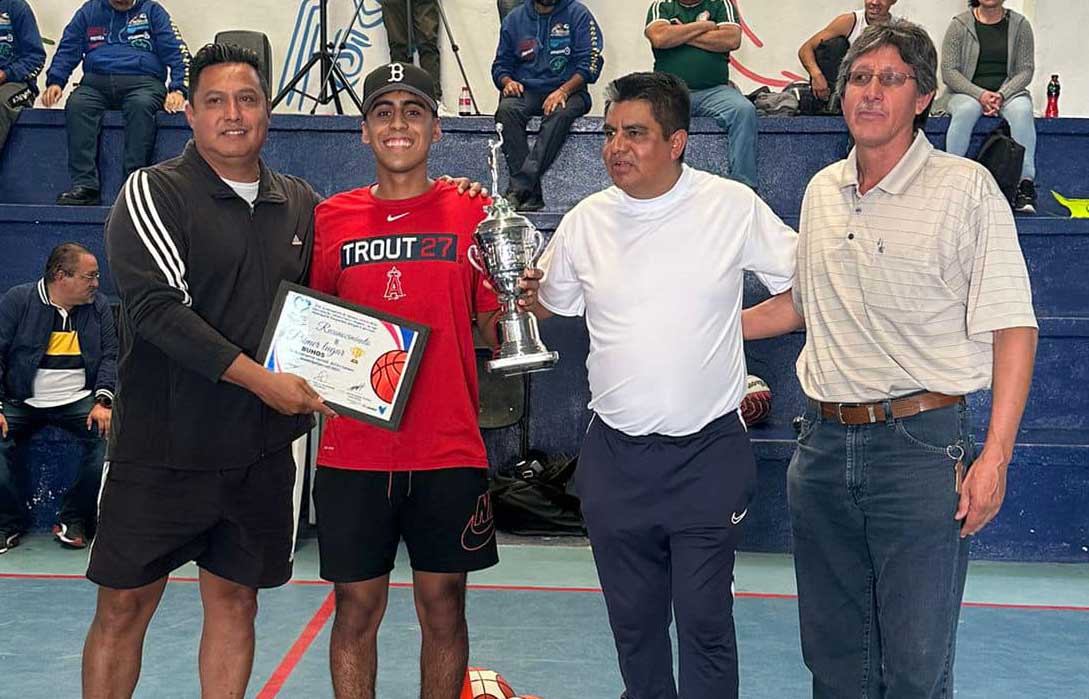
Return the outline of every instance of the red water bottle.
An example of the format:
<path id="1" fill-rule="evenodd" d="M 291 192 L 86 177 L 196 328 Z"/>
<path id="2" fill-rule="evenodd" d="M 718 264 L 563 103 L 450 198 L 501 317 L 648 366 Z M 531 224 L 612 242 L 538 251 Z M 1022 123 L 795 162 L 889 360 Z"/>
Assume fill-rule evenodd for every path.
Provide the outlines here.
<path id="1" fill-rule="evenodd" d="M 468 86 L 463 86 L 458 101 L 458 114 L 463 117 L 472 115 L 472 98 Z"/>
<path id="2" fill-rule="evenodd" d="M 1058 118 L 1059 114 L 1058 102 L 1061 90 L 1058 74 L 1053 74 L 1047 88 L 1047 102 L 1045 112 L 1045 118 Z"/>

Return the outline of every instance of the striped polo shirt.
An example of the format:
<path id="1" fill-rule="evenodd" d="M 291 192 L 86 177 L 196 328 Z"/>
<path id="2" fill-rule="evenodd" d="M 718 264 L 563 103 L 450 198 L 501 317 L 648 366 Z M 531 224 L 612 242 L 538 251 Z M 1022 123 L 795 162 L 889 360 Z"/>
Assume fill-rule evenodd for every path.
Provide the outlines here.
<path id="1" fill-rule="evenodd" d="M 33 396 L 24 402 L 34 408 L 50 408 L 69 404 L 87 397 L 92 393 L 86 387 L 87 379 L 77 331 L 73 327 L 69 313 L 63 308 L 54 305 L 55 310 L 53 327 L 32 385 Z"/>
<path id="2" fill-rule="evenodd" d="M 1010 207 L 989 173 L 974 161 L 936 151 L 921 132 L 895 168 L 865 195 L 859 195 L 856 152 L 816 174 L 806 189 L 801 212 L 793 304 L 806 321 L 807 341 L 797 361 L 797 373 L 806 396 L 830 402 L 872 402 L 923 390 L 959 395 L 988 388 L 991 384 L 993 331 L 1014 327 L 1036 327 L 1029 280 Z"/>

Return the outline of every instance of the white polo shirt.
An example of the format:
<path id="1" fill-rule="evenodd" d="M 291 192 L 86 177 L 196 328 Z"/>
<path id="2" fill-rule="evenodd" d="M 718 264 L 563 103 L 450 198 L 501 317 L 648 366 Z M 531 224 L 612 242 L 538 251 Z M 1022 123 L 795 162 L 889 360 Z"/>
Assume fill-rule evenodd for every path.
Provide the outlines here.
<path id="1" fill-rule="evenodd" d="M 749 187 L 685 166 L 679 180 L 669 192 L 650 200 L 634 199 L 614 186 L 588 197 L 566 214 L 538 264 L 545 274 L 540 287 L 540 304 L 554 313 L 567 316 L 585 315 L 591 340 L 587 364 L 591 394 L 589 406 L 609 426 L 633 436 L 653 433 L 674 436 L 696 433 L 712 421 L 739 407 L 747 384 L 740 319 L 745 269 L 754 272 L 773 295 L 792 287 L 797 237 Z"/>

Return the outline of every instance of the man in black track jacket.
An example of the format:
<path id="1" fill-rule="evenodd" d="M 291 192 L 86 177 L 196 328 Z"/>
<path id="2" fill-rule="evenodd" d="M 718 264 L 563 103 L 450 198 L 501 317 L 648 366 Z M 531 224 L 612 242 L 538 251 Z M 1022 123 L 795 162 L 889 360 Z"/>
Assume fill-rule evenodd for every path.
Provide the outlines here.
<path id="1" fill-rule="evenodd" d="M 294 528 L 292 496 L 296 474 L 290 443 L 312 427 L 312 412 L 333 413 L 302 378 L 269 372 L 253 360 L 280 280 L 305 283 L 313 241 L 312 214 L 320 197 L 302 180 L 272 172 L 259 158 L 269 124 L 268 85 L 261 80 L 257 54 L 237 47 L 208 45 L 197 54 L 190 67 L 191 98 L 185 112 L 194 135 L 181 157 L 132 173 L 112 209 L 105 233 L 108 257 L 122 300 L 121 347 L 113 424 L 99 507 L 99 526 L 86 575 L 100 586 L 96 615 L 87 636 L 83 657 L 83 696 L 131 696 L 138 679 L 144 634 L 172 570 L 194 559 L 200 568 L 200 590 L 205 614 L 200 651 L 200 677 L 203 696 L 244 696 L 252 664 L 257 589 L 281 585 L 290 578 Z"/>

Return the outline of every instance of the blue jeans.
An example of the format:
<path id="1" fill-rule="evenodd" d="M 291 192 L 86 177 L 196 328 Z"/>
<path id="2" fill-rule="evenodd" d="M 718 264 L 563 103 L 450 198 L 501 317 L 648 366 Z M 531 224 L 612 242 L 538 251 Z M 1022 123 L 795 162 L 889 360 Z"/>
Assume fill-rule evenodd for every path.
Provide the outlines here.
<path id="1" fill-rule="evenodd" d="M 510 189 L 522 195 L 541 195 L 541 181 L 559 153 L 575 120 L 587 113 L 591 106 L 590 95 L 585 89 L 568 96 L 565 107 L 557 109 L 549 115 L 543 115 L 543 105 L 549 93 L 525 91 L 521 96 L 501 97 L 495 117 L 496 121 L 503 125 L 503 147 L 510 175 Z M 542 116 L 536 143 L 530 149 L 526 127 L 532 116 Z"/>
<path id="2" fill-rule="evenodd" d="M 0 530 L 12 533 L 25 531 L 25 491 L 22 474 L 15 471 L 15 458 L 17 443 L 28 438 L 40 428 L 49 425 L 60 427 L 71 433 L 82 443 L 82 458 L 76 479 L 63 496 L 58 520 L 67 523 L 77 522 L 93 527 L 96 510 L 96 502 L 105 456 L 106 440 L 98 435 L 97 430 L 87 430 L 86 420 L 94 405 L 93 395 L 72 403 L 51 408 L 36 408 L 25 404 L 5 401 L 3 413 L 8 424 L 8 436 L 0 440 Z"/>
<path id="3" fill-rule="evenodd" d="M 798 592 L 803 657 L 813 676 L 813 697 L 922 698 L 952 697 L 956 630 L 967 567 L 969 540 L 959 538 L 960 523 L 953 519 L 960 497 L 955 491 L 955 456 L 963 450 L 965 467 L 975 456 L 967 408 L 962 404 L 925 412 L 907 419 L 851 427 L 824 418 L 811 400 L 799 432 L 797 449 L 788 469 L 788 491 Z"/>
<path id="4" fill-rule="evenodd" d="M 100 190 L 97 162 L 98 143 L 104 112 L 111 109 L 120 109 L 124 116 L 124 173 L 126 177 L 139 168 L 149 165 L 152 161 L 157 130 L 156 115 L 162 110 L 167 91 L 162 81 L 150 76 L 85 74 L 80 84 L 69 96 L 65 109 L 68 144 L 68 164 L 73 186 L 84 186 Z"/>
<path id="5" fill-rule="evenodd" d="M 755 189 L 757 185 L 756 152 L 757 124 L 757 115 L 754 105 L 735 88 L 729 85 L 721 85 L 715 87 L 691 92 L 691 116 L 711 116 L 728 134 L 728 177 L 741 182 Z"/>
<path id="6" fill-rule="evenodd" d="M 1036 171 L 1035 165 L 1036 135 L 1032 103 L 1029 96 L 1023 95 L 1004 103 L 999 114 L 1009 122 L 1011 137 L 1025 149 L 1021 178 L 1035 181 Z M 946 136 L 946 151 L 955 155 L 964 156 L 968 149 L 973 127 L 982 114 L 982 106 L 978 100 L 962 92 L 950 96 L 947 108 L 952 117 Z"/>
<path id="7" fill-rule="evenodd" d="M 15 123 L 22 108 L 33 105 L 36 95 L 25 82 L 5 82 L 0 87 L 0 155 L 2 153 L 11 128 Z"/>

